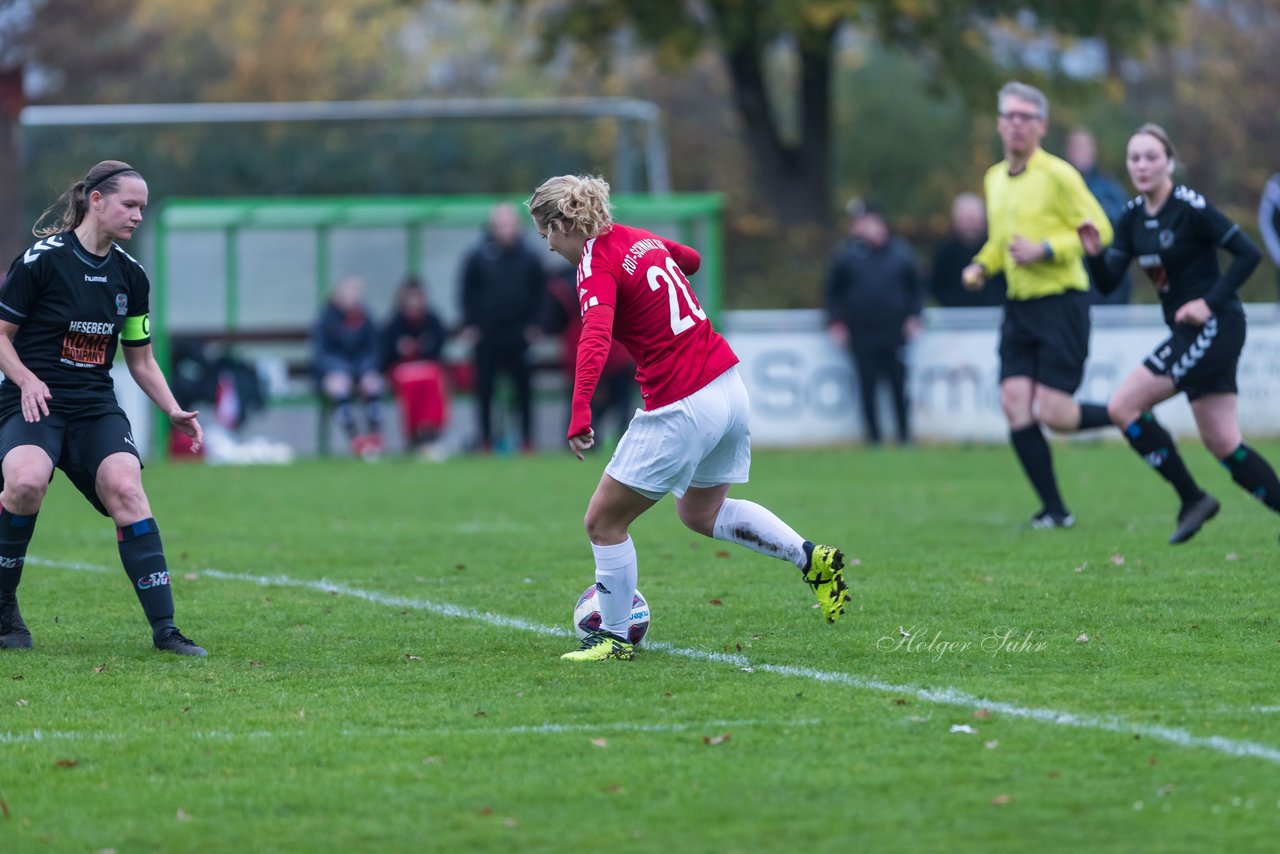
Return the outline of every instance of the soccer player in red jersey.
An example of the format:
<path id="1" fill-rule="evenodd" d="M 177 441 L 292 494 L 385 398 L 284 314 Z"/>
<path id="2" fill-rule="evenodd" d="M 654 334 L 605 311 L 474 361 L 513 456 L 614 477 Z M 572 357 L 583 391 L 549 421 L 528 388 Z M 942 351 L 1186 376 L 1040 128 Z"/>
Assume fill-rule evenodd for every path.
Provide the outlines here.
<path id="1" fill-rule="evenodd" d="M 608 184 L 598 177 L 560 176 L 545 181 L 526 202 L 538 232 L 552 250 L 577 267 L 577 291 L 583 322 L 577 353 L 568 442 L 578 460 L 593 443 L 590 402 L 613 338 L 625 346 L 635 362 L 644 405 L 624 434 L 589 503 L 584 521 L 594 554 L 602 625 L 562 658 L 578 661 L 634 658 L 627 631 L 638 570 L 636 551 L 628 532 L 629 525 L 668 492 L 673 493 L 680 520 L 693 531 L 796 564 L 816 594 L 828 623 L 837 620 L 850 598 L 843 577 L 843 554 L 834 546 L 814 545 L 761 505 L 727 497 L 731 484 L 747 482 L 751 456 L 747 393 L 736 368 L 738 357 L 709 321 L 685 277 L 696 272 L 702 259 L 694 249 L 644 230 L 612 222 Z"/>

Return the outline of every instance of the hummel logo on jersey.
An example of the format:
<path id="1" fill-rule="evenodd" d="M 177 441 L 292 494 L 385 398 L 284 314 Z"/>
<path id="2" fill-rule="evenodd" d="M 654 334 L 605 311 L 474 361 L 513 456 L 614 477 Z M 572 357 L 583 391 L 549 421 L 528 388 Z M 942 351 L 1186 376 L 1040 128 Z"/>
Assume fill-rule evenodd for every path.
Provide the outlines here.
<path id="1" fill-rule="evenodd" d="M 108 279 L 105 275 L 101 276 L 93 276 L 85 273 L 84 278 L 85 282 L 107 283 Z"/>
<path id="2" fill-rule="evenodd" d="M 30 264 L 35 261 L 40 254 L 49 249 L 62 247 L 64 245 L 63 240 L 60 236 L 51 236 L 32 245 L 24 254 L 24 263 Z"/>

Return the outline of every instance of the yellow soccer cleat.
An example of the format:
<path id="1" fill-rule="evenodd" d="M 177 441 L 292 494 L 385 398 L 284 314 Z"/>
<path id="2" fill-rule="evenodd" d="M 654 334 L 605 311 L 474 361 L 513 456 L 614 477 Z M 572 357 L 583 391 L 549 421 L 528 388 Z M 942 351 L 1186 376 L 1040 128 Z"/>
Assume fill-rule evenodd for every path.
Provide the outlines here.
<path id="1" fill-rule="evenodd" d="M 834 546 L 822 545 L 815 545 L 810 555 L 810 565 L 803 573 L 803 578 L 814 591 L 827 622 L 834 623 L 844 612 L 846 604 L 851 600 L 847 585 L 843 578 L 844 561 L 842 552 Z"/>
<path id="2" fill-rule="evenodd" d="M 581 642 L 579 649 L 562 655 L 562 660 L 582 662 L 601 661 L 610 659 L 631 660 L 635 657 L 633 645 L 604 630 L 589 632 Z"/>

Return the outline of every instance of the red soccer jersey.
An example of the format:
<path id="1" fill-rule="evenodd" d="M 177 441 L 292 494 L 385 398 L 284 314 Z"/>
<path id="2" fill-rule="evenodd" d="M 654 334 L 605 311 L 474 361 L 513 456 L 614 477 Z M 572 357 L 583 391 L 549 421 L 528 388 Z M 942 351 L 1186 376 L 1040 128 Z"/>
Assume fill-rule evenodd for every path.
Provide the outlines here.
<path id="1" fill-rule="evenodd" d="M 707 319 L 685 277 L 697 271 L 701 260 L 696 250 L 639 228 L 615 224 L 609 232 L 587 241 L 577 272 L 578 296 L 583 318 L 583 329 L 577 353 L 575 384 L 569 437 L 584 434 L 590 425 L 590 402 L 612 337 L 624 346 L 635 361 L 645 409 L 654 409 L 681 399 L 700 389 L 739 361 L 736 355 Z"/>

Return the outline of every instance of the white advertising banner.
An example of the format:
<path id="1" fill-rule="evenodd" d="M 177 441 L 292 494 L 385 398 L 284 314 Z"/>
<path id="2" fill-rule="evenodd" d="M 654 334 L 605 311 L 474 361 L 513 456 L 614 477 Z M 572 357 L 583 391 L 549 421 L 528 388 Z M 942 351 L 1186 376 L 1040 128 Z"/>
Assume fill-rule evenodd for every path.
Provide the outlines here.
<path id="1" fill-rule="evenodd" d="M 822 312 L 814 310 L 725 312 L 720 322 L 728 340 L 742 360 L 741 371 L 751 396 L 753 445 L 762 446 L 799 446 L 858 441 L 864 436 L 856 380 L 847 351 L 834 345 L 825 333 Z M 1001 313 L 999 309 L 926 309 L 924 331 L 908 346 L 908 392 L 914 436 L 925 441 L 1007 442 L 1007 427 L 999 405 L 997 348 Z M 1168 334 L 1156 305 L 1095 307 L 1089 357 L 1077 399 L 1104 403 L 1117 385 Z M 1280 313 L 1275 305 L 1246 305 L 1250 325 L 1238 372 L 1241 428 L 1247 436 L 1280 436 Z M 1195 433 L 1194 419 L 1183 395 L 1157 407 L 1159 416 L 1172 432 L 1184 435 Z M 892 436 L 892 410 L 886 391 L 882 390 L 881 424 L 885 436 Z"/>

